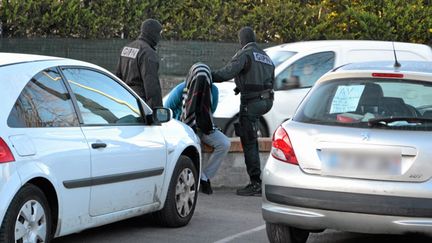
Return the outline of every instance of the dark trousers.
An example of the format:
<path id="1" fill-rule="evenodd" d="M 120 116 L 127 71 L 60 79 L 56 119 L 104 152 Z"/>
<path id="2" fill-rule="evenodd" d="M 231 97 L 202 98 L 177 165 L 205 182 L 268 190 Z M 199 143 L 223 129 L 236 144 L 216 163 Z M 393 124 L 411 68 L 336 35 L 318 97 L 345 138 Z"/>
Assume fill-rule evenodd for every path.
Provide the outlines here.
<path id="1" fill-rule="evenodd" d="M 251 182 L 257 182 L 261 183 L 261 173 L 259 151 L 258 143 L 257 138 L 257 123 L 260 117 L 271 109 L 273 103 L 273 99 L 256 99 L 256 100 L 245 102 L 242 101 L 240 107 L 239 121 L 240 125 L 239 130 L 241 130 L 240 134 L 241 144 L 242 144 L 247 171 L 250 178 Z"/>

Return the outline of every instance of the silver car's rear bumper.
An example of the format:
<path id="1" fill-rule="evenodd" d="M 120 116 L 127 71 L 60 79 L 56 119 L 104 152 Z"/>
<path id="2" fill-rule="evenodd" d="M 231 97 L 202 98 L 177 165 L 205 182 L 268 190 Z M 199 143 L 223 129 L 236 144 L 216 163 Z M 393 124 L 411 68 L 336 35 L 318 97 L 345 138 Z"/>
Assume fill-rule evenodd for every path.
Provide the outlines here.
<path id="1" fill-rule="evenodd" d="M 432 218 L 416 218 L 393 216 L 376 215 L 345 212 L 314 209 L 287 206 L 274 204 L 264 201 L 262 208 L 263 217 L 265 221 L 273 223 L 279 223 L 301 228 L 312 230 L 323 230 L 328 228 L 345 231 L 365 233 L 393 234 L 416 233 L 432 234 Z"/>
<path id="2" fill-rule="evenodd" d="M 432 185 L 430 181 L 419 183 L 380 181 L 330 177 L 306 174 L 297 166 L 278 161 L 270 157 L 263 171 L 263 200 L 262 211 L 264 219 L 268 222 L 284 224 L 311 230 L 335 229 L 345 231 L 368 233 L 385 233 L 389 234 L 422 233 L 432 235 Z"/>

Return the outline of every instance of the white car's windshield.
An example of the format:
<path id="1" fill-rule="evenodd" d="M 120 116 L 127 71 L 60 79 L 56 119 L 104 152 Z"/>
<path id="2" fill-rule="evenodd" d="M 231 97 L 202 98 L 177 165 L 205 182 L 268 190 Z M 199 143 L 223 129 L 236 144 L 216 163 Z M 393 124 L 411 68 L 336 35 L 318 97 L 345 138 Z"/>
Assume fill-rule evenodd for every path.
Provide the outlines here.
<path id="1" fill-rule="evenodd" d="M 290 58 L 296 54 L 296 52 L 289 51 L 285 51 L 275 50 L 269 49 L 271 50 L 266 50 L 267 55 L 271 58 L 275 66 L 276 67 Z"/>

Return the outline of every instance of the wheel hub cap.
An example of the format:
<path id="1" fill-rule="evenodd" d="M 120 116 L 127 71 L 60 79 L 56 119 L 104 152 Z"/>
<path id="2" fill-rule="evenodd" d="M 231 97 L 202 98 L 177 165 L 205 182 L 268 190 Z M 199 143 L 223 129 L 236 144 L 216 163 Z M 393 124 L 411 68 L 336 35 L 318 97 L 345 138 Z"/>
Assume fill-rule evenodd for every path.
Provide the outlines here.
<path id="1" fill-rule="evenodd" d="M 185 217 L 189 215 L 193 208 L 195 201 L 196 188 L 194 176 L 192 172 L 189 168 L 185 168 L 180 174 L 177 180 L 176 189 L 176 206 L 178 214 L 182 217 Z"/>
<path id="2" fill-rule="evenodd" d="M 46 242 L 47 224 L 46 219 L 45 212 L 41 204 L 34 200 L 30 200 L 25 203 L 20 210 L 15 224 L 15 242 L 30 243 L 39 243 Z"/>

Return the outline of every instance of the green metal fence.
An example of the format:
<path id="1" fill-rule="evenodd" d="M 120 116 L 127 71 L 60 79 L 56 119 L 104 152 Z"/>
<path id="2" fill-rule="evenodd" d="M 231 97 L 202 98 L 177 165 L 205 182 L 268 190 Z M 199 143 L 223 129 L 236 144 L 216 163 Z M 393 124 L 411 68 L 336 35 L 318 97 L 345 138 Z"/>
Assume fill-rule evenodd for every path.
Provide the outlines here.
<path id="1" fill-rule="evenodd" d="M 68 39 L 48 38 L 24 39 L 6 38 L 0 38 L 0 52 L 9 52 L 26 53 L 46 55 L 63 57 L 76 59 L 91 62 L 101 66 L 111 71 L 115 70 L 121 48 L 130 41 L 121 39 L 101 40 Z M 218 68 L 224 65 L 235 53 L 239 49 L 239 44 L 234 43 L 201 42 L 197 41 L 162 41 L 158 47 L 158 52 L 161 59 L 160 71 L 160 75 L 184 76 L 192 64 L 199 61 L 207 64 L 212 68 Z"/>

